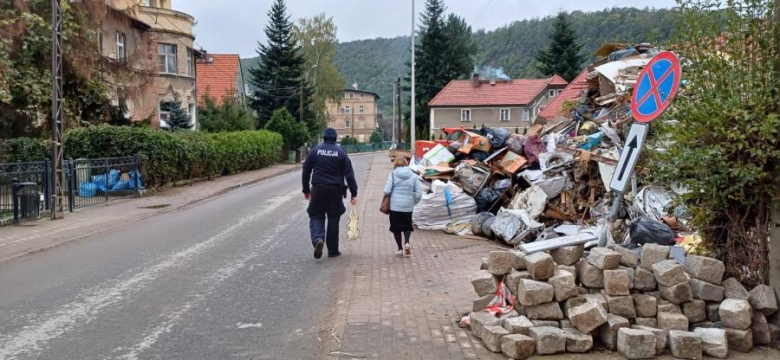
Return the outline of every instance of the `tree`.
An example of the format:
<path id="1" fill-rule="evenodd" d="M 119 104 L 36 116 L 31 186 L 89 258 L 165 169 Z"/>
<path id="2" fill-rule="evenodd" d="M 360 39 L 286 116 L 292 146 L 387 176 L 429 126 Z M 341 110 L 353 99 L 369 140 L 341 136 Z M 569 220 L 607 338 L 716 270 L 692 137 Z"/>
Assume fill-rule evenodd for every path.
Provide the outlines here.
<path id="1" fill-rule="evenodd" d="M 714 7 L 712 0 L 680 0 L 680 17 L 675 42 L 685 59 L 682 71 L 686 84 L 676 99 L 667 118 L 678 120 L 674 125 L 656 121 L 661 126 L 653 127 L 667 151 L 654 153 L 655 180 L 665 183 L 677 182 L 690 190 L 685 196 L 692 218 L 692 224 L 699 229 L 707 248 L 724 261 L 727 277 L 734 276 L 750 287 L 767 282 L 769 264 L 767 242 L 769 236 L 771 205 L 780 200 L 780 178 L 778 174 L 780 163 L 780 117 L 777 106 L 780 102 L 780 83 L 773 76 L 773 64 L 780 55 L 776 34 L 780 34 L 780 24 L 771 20 L 779 9 L 773 7 L 773 0 L 740 0 Z"/>
<path id="2" fill-rule="evenodd" d="M 177 93 L 172 101 L 161 104 L 161 110 L 168 112 L 168 118 L 166 121 L 168 129 L 172 131 L 188 130 L 193 127 L 190 117 L 187 112 L 183 109 L 180 97 Z"/>
<path id="3" fill-rule="evenodd" d="M 347 135 L 348 136 L 343 137 L 341 141 L 341 145 L 344 146 L 354 145 L 358 145 L 359 142 L 358 142 L 357 138 L 354 138 Z"/>
<path id="4" fill-rule="evenodd" d="M 302 52 L 306 60 L 304 68 L 308 69 L 305 75 L 308 84 L 313 90 L 311 102 L 307 116 L 309 131 L 312 135 L 320 134 L 327 123 L 326 112 L 326 104 L 328 100 L 336 102 L 340 100 L 345 84 L 345 79 L 336 67 L 334 63 L 337 52 L 338 40 L 336 34 L 337 30 L 332 17 L 327 17 L 323 13 L 309 19 L 301 19 L 293 28 L 294 35 L 301 47 Z"/>
<path id="5" fill-rule="evenodd" d="M 305 125 L 296 120 L 286 108 L 280 108 L 273 112 L 272 116 L 266 125 L 265 129 L 271 131 L 278 133 L 283 136 L 284 144 L 285 151 L 294 151 L 307 142 L 309 135 Z"/>
<path id="6" fill-rule="evenodd" d="M 383 136 L 376 130 L 374 130 L 371 135 L 370 138 L 370 142 L 374 144 L 381 144 L 383 141 Z"/>
<path id="7" fill-rule="evenodd" d="M 580 54 L 581 45 L 576 42 L 575 34 L 569 21 L 566 13 L 560 12 L 557 17 L 550 35 L 550 42 L 546 50 L 541 51 L 536 55 L 537 66 L 543 75 L 547 76 L 558 75 L 562 77 L 567 81 L 572 81 L 582 70 L 582 63 L 585 57 Z"/>
<path id="8" fill-rule="evenodd" d="M 429 116 L 428 102 L 448 83 L 452 80 L 467 77 L 470 73 L 472 57 L 476 50 L 471 41 L 472 30 L 461 17 L 451 14 L 445 19 L 446 7 L 442 0 L 427 0 L 424 12 L 421 16 L 421 24 L 419 32 L 419 45 L 415 48 L 416 82 L 416 121 L 417 133 L 421 139 L 429 139 L 427 128 Z M 406 82 L 411 83 L 408 76 Z"/>
<path id="9" fill-rule="evenodd" d="M 204 98 L 202 106 L 198 110 L 198 120 L 200 124 L 200 130 L 208 132 L 224 132 L 250 130 L 254 129 L 254 125 L 256 120 L 249 110 L 243 105 L 237 104 L 233 98 L 229 96 L 225 96 L 220 104 L 216 103 L 215 99 L 207 94 Z"/>
<path id="10" fill-rule="evenodd" d="M 51 105 L 51 0 L 30 0 L 26 1 L 0 1 L 0 138 L 10 138 L 22 136 L 40 137 L 48 134 Z M 129 76 L 150 78 L 145 72 L 135 70 L 136 64 L 134 60 L 147 58 L 148 37 L 142 37 L 134 54 L 138 57 L 128 58 L 128 63 L 120 63 L 102 56 L 97 42 L 101 24 L 109 12 L 106 3 L 101 1 L 72 2 L 64 0 L 61 5 L 62 14 L 63 67 L 64 121 L 65 128 L 110 122 L 119 110 L 114 108 L 108 95 L 109 82 Z"/>
<path id="11" fill-rule="evenodd" d="M 265 29 L 265 33 L 268 39 L 266 44 L 259 44 L 257 52 L 260 57 L 258 66 L 249 70 L 250 75 L 249 82 L 254 88 L 254 98 L 251 103 L 258 116 L 258 128 L 263 128 L 270 119 L 274 110 L 285 107 L 295 119 L 300 119 L 301 97 L 301 91 L 303 89 L 304 111 L 309 108 L 312 90 L 304 83 L 304 65 L 306 61 L 294 36 L 284 0 L 276 0 L 268 14 L 269 22 Z"/>

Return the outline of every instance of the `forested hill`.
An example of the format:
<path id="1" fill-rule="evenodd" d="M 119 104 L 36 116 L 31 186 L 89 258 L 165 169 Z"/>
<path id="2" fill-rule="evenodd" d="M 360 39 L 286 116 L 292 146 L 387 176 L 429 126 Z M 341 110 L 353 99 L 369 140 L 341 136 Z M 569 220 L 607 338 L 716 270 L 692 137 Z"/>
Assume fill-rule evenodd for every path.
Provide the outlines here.
<path id="1" fill-rule="evenodd" d="M 381 97 L 380 107 L 387 116 L 392 115 L 392 87 L 380 82 L 394 82 L 399 76 L 403 77 L 408 70 L 409 49 L 410 45 L 409 37 L 400 37 L 352 41 L 339 44 L 336 65 L 346 78 L 348 87 L 356 81 L 360 89 L 379 93 Z M 642 42 L 663 43 L 670 38 L 674 24 L 674 11 L 665 9 L 612 8 L 596 12 L 573 11 L 570 15 L 579 41 L 583 46 L 582 53 L 590 55 L 604 42 Z M 555 16 L 518 21 L 492 31 L 478 30 L 473 37 L 478 49 L 474 65 L 484 66 L 503 67 L 507 74 L 515 78 L 540 76 L 535 68 L 534 59 L 536 52 L 548 44 L 548 35 Z M 244 71 L 257 63 L 257 58 L 242 60 Z"/>

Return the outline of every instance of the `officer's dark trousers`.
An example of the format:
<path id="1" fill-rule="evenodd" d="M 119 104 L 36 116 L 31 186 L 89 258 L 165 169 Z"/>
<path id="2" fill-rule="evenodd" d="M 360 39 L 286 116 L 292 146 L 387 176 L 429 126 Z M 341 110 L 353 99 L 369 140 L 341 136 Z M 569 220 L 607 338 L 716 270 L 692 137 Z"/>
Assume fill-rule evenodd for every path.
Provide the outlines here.
<path id="1" fill-rule="evenodd" d="M 346 209 L 343 203 L 343 186 L 318 185 L 311 188 L 311 199 L 307 210 L 310 218 L 310 231 L 312 244 L 314 245 L 318 239 L 325 239 L 329 254 L 336 254 L 339 250 L 339 225 L 340 217 L 345 213 Z M 326 229 L 326 218 L 327 220 L 327 232 Z"/>

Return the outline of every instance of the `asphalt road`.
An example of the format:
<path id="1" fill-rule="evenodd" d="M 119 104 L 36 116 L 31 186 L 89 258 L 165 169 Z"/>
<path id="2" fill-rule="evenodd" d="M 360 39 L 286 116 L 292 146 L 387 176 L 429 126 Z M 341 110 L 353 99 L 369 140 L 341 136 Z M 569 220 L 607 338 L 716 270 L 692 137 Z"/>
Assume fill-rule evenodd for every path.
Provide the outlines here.
<path id="1" fill-rule="evenodd" d="M 198 205 L 127 225 L 68 245 L 32 255 L 0 265 L 0 360 L 17 359 L 316 359 L 317 335 L 335 297 L 346 262 L 345 257 L 314 261 L 308 235 L 308 218 L 305 211 L 306 203 L 300 193 L 300 172 L 295 172 L 235 191 Z M 371 155 L 352 157 L 359 183 L 364 188 Z"/>

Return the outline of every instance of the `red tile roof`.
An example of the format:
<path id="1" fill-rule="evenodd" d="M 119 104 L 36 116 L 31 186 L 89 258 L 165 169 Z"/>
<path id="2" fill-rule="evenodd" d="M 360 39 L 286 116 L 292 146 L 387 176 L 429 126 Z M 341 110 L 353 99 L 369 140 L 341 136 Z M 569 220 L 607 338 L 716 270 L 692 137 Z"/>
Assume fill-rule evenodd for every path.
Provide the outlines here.
<path id="1" fill-rule="evenodd" d="M 237 77 L 239 73 L 240 59 L 238 54 L 213 54 L 209 53 L 207 56 L 214 61 L 207 63 L 205 60 L 196 62 L 197 80 L 197 88 L 200 104 L 204 104 L 203 99 L 206 94 L 215 99 L 217 104 L 221 104 L 223 97 L 227 96 L 231 97 L 235 96 Z"/>
<path id="2" fill-rule="evenodd" d="M 481 86 L 475 87 L 472 80 L 453 80 L 447 85 L 429 102 L 428 106 L 433 107 L 462 106 L 476 106 L 527 105 L 540 95 L 549 85 L 556 86 L 562 86 L 568 83 L 557 75 L 547 79 L 516 79 L 508 81 L 496 81 L 494 86 L 482 79 Z"/>
<path id="3" fill-rule="evenodd" d="M 583 82 L 587 76 L 589 70 L 585 69 L 570 83 L 566 87 L 563 92 L 556 97 L 553 101 L 546 105 L 539 115 L 548 121 L 552 120 L 557 116 L 562 115 L 564 101 L 578 98 L 582 90 L 587 87 Z"/>
<path id="4" fill-rule="evenodd" d="M 549 84 L 552 85 L 561 85 L 565 86 L 568 85 L 568 82 L 564 79 L 558 75 L 551 76 Z"/>

